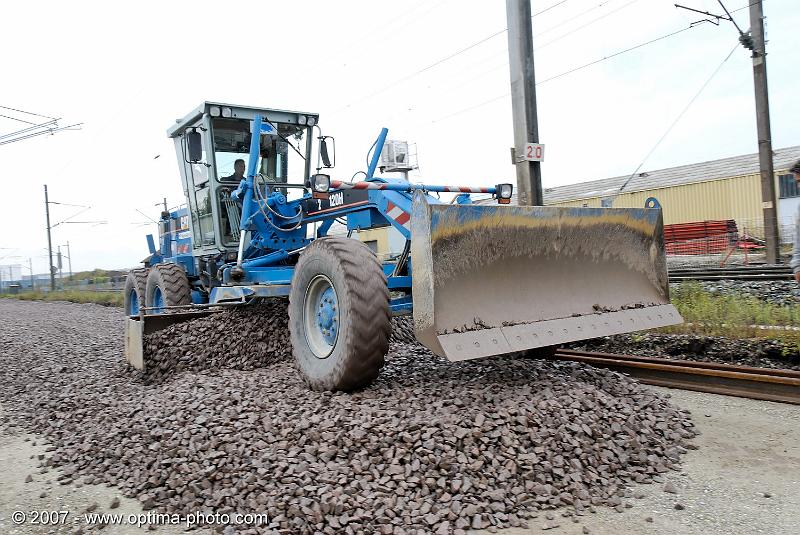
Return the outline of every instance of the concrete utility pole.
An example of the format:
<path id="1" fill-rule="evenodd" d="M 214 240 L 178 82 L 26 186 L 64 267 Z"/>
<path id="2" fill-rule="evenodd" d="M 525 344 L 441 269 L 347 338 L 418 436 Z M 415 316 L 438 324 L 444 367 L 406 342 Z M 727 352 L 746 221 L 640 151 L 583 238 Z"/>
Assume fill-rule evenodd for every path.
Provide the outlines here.
<path id="1" fill-rule="evenodd" d="M 753 41 L 753 51 L 752 55 L 756 108 L 757 127 L 764 227 L 766 246 L 766 263 L 774 264 L 779 262 L 779 243 L 775 186 L 768 95 L 767 73 L 763 18 L 763 9 L 761 0 L 757 0 L 750 4 L 750 13 L 751 33 Z"/>
<path id="2" fill-rule="evenodd" d="M 539 143 L 536 100 L 530 0 L 506 0 L 508 32 L 508 41 L 514 139 L 514 161 L 517 177 L 517 204 L 522 205 L 530 205 L 539 206 L 543 205 L 543 196 L 541 182 L 541 170 L 539 161 L 520 161 L 518 153 L 529 143 Z"/>
<path id="3" fill-rule="evenodd" d="M 29 258 L 29 266 L 30 276 L 31 290 L 34 290 L 35 288 L 34 275 L 32 267 L 32 260 L 33 259 Z"/>
<path id="4" fill-rule="evenodd" d="M 47 232 L 48 240 L 49 262 L 48 267 L 50 274 L 50 283 L 51 291 L 55 291 L 55 274 L 53 268 L 53 259 L 51 237 L 51 229 L 49 213 L 49 201 L 48 196 L 47 185 L 44 185 L 46 208 Z"/>

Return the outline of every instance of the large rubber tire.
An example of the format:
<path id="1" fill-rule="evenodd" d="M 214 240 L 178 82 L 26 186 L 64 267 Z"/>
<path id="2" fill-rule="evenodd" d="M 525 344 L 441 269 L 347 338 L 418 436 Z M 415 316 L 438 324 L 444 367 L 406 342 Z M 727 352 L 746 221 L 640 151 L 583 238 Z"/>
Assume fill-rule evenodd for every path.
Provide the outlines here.
<path id="1" fill-rule="evenodd" d="M 377 377 L 383 365 L 391 331 L 388 285 L 381 264 L 367 246 L 357 240 L 341 238 L 321 238 L 314 241 L 302 254 L 295 268 L 289 299 L 289 327 L 296 367 L 309 387 L 314 390 L 330 390 L 351 391 L 367 385 Z M 331 345 L 327 355 L 319 355 L 319 333 L 307 332 L 307 325 L 315 322 L 314 315 L 306 313 L 314 304 L 314 289 L 320 280 L 333 290 L 337 322 L 337 334 Z"/>
<path id="2" fill-rule="evenodd" d="M 142 307 L 146 306 L 145 301 L 146 284 L 148 273 L 148 268 L 137 268 L 129 271 L 126 280 L 124 288 L 124 311 L 127 316 L 138 316 Z"/>
<path id="3" fill-rule="evenodd" d="M 157 306 L 157 292 L 161 292 L 161 306 L 174 306 L 191 304 L 191 287 L 184 269 L 180 265 L 173 263 L 164 263 L 151 267 L 147 278 L 145 294 L 145 303 L 147 307 Z M 155 311 L 147 311 L 152 313 Z"/>

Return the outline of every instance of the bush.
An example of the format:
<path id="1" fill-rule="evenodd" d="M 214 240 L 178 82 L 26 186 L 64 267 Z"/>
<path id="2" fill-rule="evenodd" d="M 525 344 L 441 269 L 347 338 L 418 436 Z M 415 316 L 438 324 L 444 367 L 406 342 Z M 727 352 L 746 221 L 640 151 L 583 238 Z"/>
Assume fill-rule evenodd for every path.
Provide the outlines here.
<path id="1" fill-rule="evenodd" d="M 724 295 L 715 295 L 703 289 L 702 285 L 694 281 L 688 281 L 680 284 L 671 291 L 671 301 L 683 317 L 686 323 L 659 329 L 663 333 L 691 333 L 712 336 L 724 336 L 732 338 L 766 338 L 777 339 L 794 347 L 800 347 L 800 332 L 794 329 L 800 326 L 800 311 L 797 307 L 781 306 L 765 302 L 752 296 L 736 292 Z"/>

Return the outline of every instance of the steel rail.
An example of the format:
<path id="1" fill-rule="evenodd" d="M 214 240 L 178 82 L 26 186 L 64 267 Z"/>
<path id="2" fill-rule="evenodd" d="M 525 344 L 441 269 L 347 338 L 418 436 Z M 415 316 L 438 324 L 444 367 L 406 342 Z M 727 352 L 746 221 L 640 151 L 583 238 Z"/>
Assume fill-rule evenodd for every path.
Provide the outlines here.
<path id="1" fill-rule="evenodd" d="M 668 270 L 669 278 L 672 282 L 684 280 L 789 280 L 793 278 L 792 270 L 787 266 L 781 265 L 765 265 L 763 266 L 744 266 L 738 267 L 674 268 Z"/>
<path id="2" fill-rule="evenodd" d="M 711 274 L 675 275 L 669 274 L 669 282 L 675 282 L 692 280 L 703 281 L 730 280 L 755 281 L 769 281 L 790 280 L 794 279 L 792 274 L 776 273 L 772 274 Z"/>
<path id="3" fill-rule="evenodd" d="M 800 404 L 800 371 L 742 366 L 714 363 L 579 351 L 559 349 L 553 359 L 564 360 L 584 363 L 625 373 L 645 384 L 755 399 L 795 404 Z"/>

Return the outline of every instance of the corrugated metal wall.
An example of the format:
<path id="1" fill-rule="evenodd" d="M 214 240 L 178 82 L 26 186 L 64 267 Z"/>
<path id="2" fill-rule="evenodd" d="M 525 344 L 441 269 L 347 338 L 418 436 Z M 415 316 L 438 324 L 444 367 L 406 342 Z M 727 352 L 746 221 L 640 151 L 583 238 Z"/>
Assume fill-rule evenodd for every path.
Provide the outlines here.
<path id="1" fill-rule="evenodd" d="M 759 174 L 742 176 L 631 193 L 620 194 L 613 202 L 613 207 L 643 207 L 647 197 L 655 197 L 662 207 L 665 224 L 681 223 L 708 220 L 720 220 L 735 219 L 738 227 L 763 227 L 763 217 Z M 601 207 L 601 197 L 551 203 L 555 206 Z M 778 191 L 777 176 L 786 172 L 776 172 L 776 192 Z"/>

